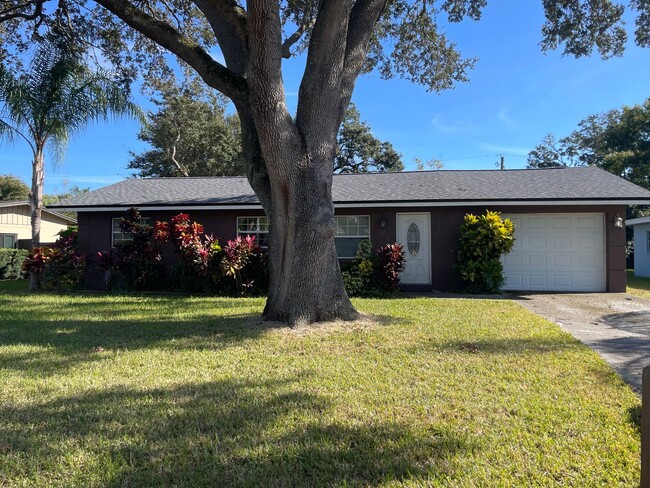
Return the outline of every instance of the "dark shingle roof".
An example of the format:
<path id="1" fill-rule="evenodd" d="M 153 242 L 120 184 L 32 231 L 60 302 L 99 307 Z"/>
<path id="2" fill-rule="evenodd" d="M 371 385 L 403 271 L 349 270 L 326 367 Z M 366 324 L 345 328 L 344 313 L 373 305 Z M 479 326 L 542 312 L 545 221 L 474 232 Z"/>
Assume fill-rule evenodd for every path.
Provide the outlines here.
<path id="1" fill-rule="evenodd" d="M 524 170 L 460 171 L 444 171 L 334 175 L 333 200 L 337 204 L 354 203 L 460 202 L 505 201 L 571 201 L 604 200 L 624 203 L 630 201 L 650 201 L 650 192 L 629 182 L 596 167 Z M 151 206 L 167 206 L 182 207 L 201 206 L 254 205 L 259 203 L 245 177 L 190 178 L 164 178 L 130 179 L 63 201 L 54 206 L 61 208 Z"/>

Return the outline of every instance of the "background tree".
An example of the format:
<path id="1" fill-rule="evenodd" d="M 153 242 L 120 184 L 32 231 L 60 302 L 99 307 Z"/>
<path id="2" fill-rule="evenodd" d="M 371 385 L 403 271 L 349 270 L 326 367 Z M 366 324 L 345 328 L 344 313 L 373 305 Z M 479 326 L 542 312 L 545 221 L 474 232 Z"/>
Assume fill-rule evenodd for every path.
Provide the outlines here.
<path id="1" fill-rule="evenodd" d="M 337 137 L 338 147 L 334 167 L 334 172 L 341 173 L 358 173 L 374 171 L 387 172 L 402 171 L 404 167 L 399 153 L 395 150 L 390 142 L 382 142 L 373 135 L 370 128 L 366 122 L 360 120 L 360 113 L 352 102 L 346 112 Z"/>
<path id="2" fill-rule="evenodd" d="M 528 154 L 527 163 L 527 168 L 546 168 L 564 166 L 575 166 L 579 163 L 571 158 L 568 152 L 570 148 L 565 144 L 564 139 L 559 142 L 553 134 L 549 133 L 543 137 L 541 142 Z"/>
<path id="3" fill-rule="evenodd" d="M 206 176 L 240 176 L 245 174 L 244 164 L 241 152 L 241 137 L 237 115 L 226 115 L 226 102 L 214 92 L 201 95 L 199 90 L 191 86 L 180 87 L 172 83 L 162 89 L 161 98 L 153 101 L 158 107 L 158 111 L 148 113 L 148 120 L 139 133 L 138 138 L 150 144 L 154 148 L 139 154 L 131 153 L 132 158 L 127 167 L 136 171 L 135 177 Z"/>
<path id="4" fill-rule="evenodd" d="M 131 103 L 124 87 L 116 83 L 103 71 L 91 72 L 84 63 L 80 55 L 66 39 L 49 36 L 38 48 L 27 73 L 16 77 L 5 65 L 0 65 L 0 135 L 12 139 L 19 136 L 28 144 L 33 153 L 31 190 L 29 197 L 31 211 L 32 247 L 40 245 L 40 233 L 45 173 L 45 148 L 48 143 L 52 144 L 56 158 L 60 161 L 71 133 L 79 130 L 93 120 L 106 119 L 110 113 L 134 115 L 139 113 L 137 107 Z M 36 275 L 31 273 L 30 288 L 35 290 L 39 286 Z"/>
<path id="5" fill-rule="evenodd" d="M 241 4 L 234 0 L 151 1 L 144 3 L 126 0 L 96 0 L 96 6 L 60 1 L 72 26 L 93 38 L 95 44 L 104 49 L 104 59 L 120 64 L 124 76 L 134 76 L 138 63 L 151 76 L 169 72 L 162 49 L 174 54 L 210 86 L 233 101 L 241 122 L 243 154 L 249 181 L 270 220 L 269 250 L 270 290 L 264 313 L 265 318 L 289 322 L 352 319 L 358 316 L 344 291 L 334 244 L 335 231 L 331 187 L 338 131 L 359 75 L 377 68 L 383 77 L 399 76 L 435 91 L 450 88 L 454 83 L 465 80 L 474 60 L 463 59 L 438 25 L 444 14 L 451 23 L 467 18 L 479 20 L 487 0 L 448 0 L 440 3 L 423 0 L 248 0 Z M 564 54 L 589 55 L 595 47 L 603 57 L 622 54 L 627 39 L 622 20 L 624 7 L 613 0 L 542 1 L 546 17 L 542 30 L 542 49 L 555 49 L 562 43 Z M 0 14 L 0 21 L 7 21 L 0 30 L 0 52 L 11 57 L 22 50 L 21 42 L 51 20 L 44 5 L 54 0 L 34 0 L 11 3 Z M 306 51 L 305 68 L 299 90 L 295 116 L 288 111 L 282 73 L 282 59 Z M 638 12 L 636 42 L 645 46 L 650 43 L 650 4 L 644 0 L 632 0 L 629 5 Z M 218 51 L 223 57 L 223 64 L 209 53 Z"/>
<path id="6" fill-rule="evenodd" d="M 650 98 L 642 104 L 611 110 L 607 112 L 588 116 L 578 124 L 578 128 L 568 136 L 557 141 L 552 135 L 547 135 L 542 141 L 528 156 L 528 167 L 577 166 L 593 166 L 598 167 L 650 190 Z"/>
<path id="7" fill-rule="evenodd" d="M 20 178 L 10 175 L 0 175 L 0 201 L 16 201 L 27 200 L 29 197 L 29 188 Z"/>

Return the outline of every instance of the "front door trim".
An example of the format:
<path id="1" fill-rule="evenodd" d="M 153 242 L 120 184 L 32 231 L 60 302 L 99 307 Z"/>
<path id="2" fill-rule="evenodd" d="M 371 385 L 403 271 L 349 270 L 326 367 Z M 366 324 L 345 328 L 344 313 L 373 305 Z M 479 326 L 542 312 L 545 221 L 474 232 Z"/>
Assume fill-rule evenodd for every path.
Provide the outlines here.
<path id="1" fill-rule="evenodd" d="M 431 251 L 432 247 L 431 238 L 431 212 L 407 212 L 405 213 L 396 213 L 396 241 L 403 245 L 403 251 L 405 254 L 407 264 L 408 262 L 408 247 L 406 242 L 400 242 L 400 235 L 402 231 L 400 227 L 400 217 L 405 220 L 410 216 L 424 217 L 426 221 L 426 249 L 422 248 L 419 252 L 426 253 L 428 262 L 427 271 L 427 283 L 416 283 L 402 282 L 403 285 L 418 285 L 427 286 L 431 285 L 432 273 L 432 260 Z M 408 220 L 403 221 L 408 224 Z"/>

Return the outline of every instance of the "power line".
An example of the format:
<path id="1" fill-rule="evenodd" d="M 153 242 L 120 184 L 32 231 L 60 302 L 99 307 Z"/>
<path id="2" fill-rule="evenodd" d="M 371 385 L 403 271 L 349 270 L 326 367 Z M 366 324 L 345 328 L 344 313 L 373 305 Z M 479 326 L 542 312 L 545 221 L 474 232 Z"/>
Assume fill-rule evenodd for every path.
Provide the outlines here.
<path id="1" fill-rule="evenodd" d="M 439 161 L 444 162 L 464 160 L 483 158 L 490 157 L 496 157 L 503 156 L 523 158 L 527 158 L 527 155 L 516 154 L 500 153 L 495 154 L 487 154 L 471 156 L 453 158 L 439 159 Z"/>

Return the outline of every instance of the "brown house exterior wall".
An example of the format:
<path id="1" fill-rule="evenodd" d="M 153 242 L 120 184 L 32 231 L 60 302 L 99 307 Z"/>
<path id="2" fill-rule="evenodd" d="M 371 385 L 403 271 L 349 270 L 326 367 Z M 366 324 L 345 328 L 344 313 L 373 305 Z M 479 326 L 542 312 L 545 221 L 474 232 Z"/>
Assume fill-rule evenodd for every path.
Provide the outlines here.
<path id="1" fill-rule="evenodd" d="M 398 213 L 431 213 L 431 242 L 432 284 L 426 289 L 449 290 L 453 288 L 455 276 L 454 269 L 459 231 L 464 215 L 468 213 L 480 214 L 487 210 L 485 205 L 462 207 L 426 207 L 340 208 L 336 210 L 336 215 L 369 215 L 371 224 L 371 241 L 374 248 L 396 241 L 396 222 Z M 592 205 L 570 206 L 557 205 L 523 206 L 490 206 L 489 210 L 512 213 L 603 213 L 605 217 L 605 233 L 607 284 L 607 292 L 624 292 L 626 288 L 625 259 L 625 229 L 615 228 L 613 224 L 615 216 L 625 216 L 625 205 Z M 78 217 L 80 247 L 89 257 L 90 268 L 86 283 L 93 288 L 101 288 L 103 273 L 93 267 L 94 257 L 98 251 L 110 249 L 111 243 L 111 218 L 124 216 L 124 212 L 79 212 Z M 187 210 L 191 219 L 204 225 L 205 231 L 223 240 L 236 238 L 236 217 L 265 215 L 261 210 Z M 180 211 L 148 211 L 141 209 L 142 216 L 150 218 L 152 222 L 158 220 L 168 220 Z M 173 258 L 174 254 L 171 245 L 163 250 L 164 257 Z M 385 228 L 380 226 L 381 219 L 385 220 Z"/>

